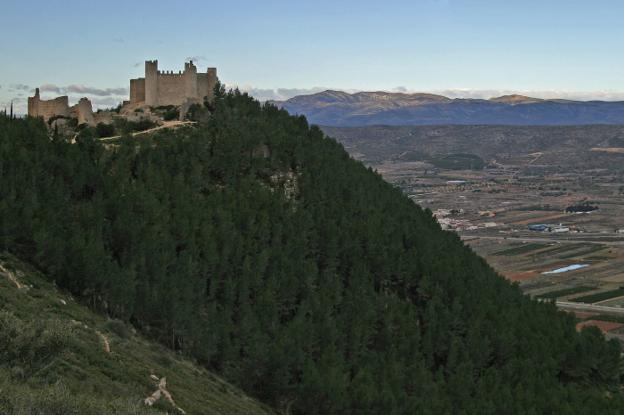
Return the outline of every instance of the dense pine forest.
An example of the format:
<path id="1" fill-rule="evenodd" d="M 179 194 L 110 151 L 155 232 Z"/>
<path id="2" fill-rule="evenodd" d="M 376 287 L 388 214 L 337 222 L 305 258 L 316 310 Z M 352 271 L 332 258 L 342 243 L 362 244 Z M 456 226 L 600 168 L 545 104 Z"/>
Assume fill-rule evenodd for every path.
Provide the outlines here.
<path id="1" fill-rule="evenodd" d="M 209 119 L 198 126 L 139 139 L 124 137 L 114 144 L 102 144 L 84 135 L 75 144 L 47 130 L 42 120 L 0 118 L 0 248 L 36 266 L 52 280 L 98 312 L 133 324 L 138 330 L 214 371 L 282 414 L 560 414 L 621 413 L 624 403 L 620 391 L 620 346 L 615 342 L 606 342 L 596 329 L 575 332 L 573 318 L 524 296 L 518 288 L 505 281 L 455 235 L 441 230 L 429 211 L 422 210 L 375 173 L 349 157 L 342 147 L 306 121 L 235 91 L 227 93 L 218 88 Z"/>

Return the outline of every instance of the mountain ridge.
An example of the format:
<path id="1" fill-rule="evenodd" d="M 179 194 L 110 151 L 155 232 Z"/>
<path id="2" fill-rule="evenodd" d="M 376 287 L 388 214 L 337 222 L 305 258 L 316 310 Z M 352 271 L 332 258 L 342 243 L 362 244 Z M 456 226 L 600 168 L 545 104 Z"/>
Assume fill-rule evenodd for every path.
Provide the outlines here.
<path id="1" fill-rule="evenodd" d="M 624 101 L 579 101 L 560 99 L 544 99 L 515 94 L 484 99 L 470 98 L 451 98 L 440 95 L 424 93 L 404 93 L 377 91 L 349 93 L 341 91 L 329 90 L 309 95 L 300 95 L 284 101 L 272 101 L 271 103 L 287 110 L 290 114 L 305 115 L 312 124 L 343 127 L 373 125 L 436 125 L 451 124 L 474 125 L 573 125 L 596 124 L 624 124 Z"/>

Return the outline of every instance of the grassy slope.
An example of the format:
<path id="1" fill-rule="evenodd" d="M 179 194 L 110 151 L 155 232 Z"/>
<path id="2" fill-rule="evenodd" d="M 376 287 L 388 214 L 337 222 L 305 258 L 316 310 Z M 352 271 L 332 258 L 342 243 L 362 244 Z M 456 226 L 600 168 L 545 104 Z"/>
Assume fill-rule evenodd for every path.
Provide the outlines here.
<path id="1" fill-rule="evenodd" d="M 134 333 L 133 329 L 119 322 L 111 321 L 90 311 L 46 280 L 35 270 L 8 254 L 0 254 L 0 361 L 0 412 L 31 414 L 146 413 L 177 413 L 176 409 L 162 398 L 151 408 L 147 409 L 141 401 L 156 390 L 156 383 L 150 376 L 167 377 L 167 387 L 177 405 L 189 414 L 267 414 L 272 412 L 216 376 L 159 345 L 150 342 Z M 111 352 L 105 353 L 103 340 L 98 331 L 109 340 Z M 19 290 L 8 274 L 12 274 L 24 287 Z M 13 324 L 16 330 L 12 336 L 7 329 Z M 56 350 L 52 345 L 62 345 Z"/>

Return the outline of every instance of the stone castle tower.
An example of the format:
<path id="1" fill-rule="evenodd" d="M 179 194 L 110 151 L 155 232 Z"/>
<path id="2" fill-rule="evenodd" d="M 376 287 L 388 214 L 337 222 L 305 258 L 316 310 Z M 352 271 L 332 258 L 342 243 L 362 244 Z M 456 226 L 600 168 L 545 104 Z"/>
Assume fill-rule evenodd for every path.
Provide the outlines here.
<path id="1" fill-rule="evenodd" d="M 159 71 L 158 66 L 158 61 L 145 61 L 145 78 L 130 79 L 130 104 L 142 104 L 152 106 L 174 105 L 178 106 L 188 102 L 202 102 L 206 99 L 211 100 L 213 96 L 213 91 L 218 79 L 216 68 L 208 68 L 207 73 L 198 73 L 197 68 L 192 61 L 185 63 L 184 71 L 175 72 L 171 71 Z"/>

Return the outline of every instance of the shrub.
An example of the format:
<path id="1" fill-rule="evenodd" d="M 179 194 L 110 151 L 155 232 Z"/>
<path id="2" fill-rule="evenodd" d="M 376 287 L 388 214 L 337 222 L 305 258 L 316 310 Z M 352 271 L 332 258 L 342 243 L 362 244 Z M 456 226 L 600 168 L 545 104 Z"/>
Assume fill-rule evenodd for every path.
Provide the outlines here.
<path id="1" fill-rule="evenodd" d="M 118 336 L 123 339 L 128 339 L 131 335 L 131 331 L 128 326 L 121 321 L 117 320 L 110 320 L 106 322 L 105 327 L 108 331 L 110 331 L 114 333 Z"/>
<path id="2" fill-rule="evenodd" d="M 47 122 L 47 123 L 50 127 L 52 125 L 54 121 L 61 119 L 69 120 L 70 118 L 60 115 L 55 115 L 57 116 L 50 117 Z"/>
<path id="3" fill-rule="evenodd" d="M 169 121 L 177 119 L 180 117 L 180 112 L 177 106 L 171 105 L 164 105 L 166 106 L 151 107 L 151 111 L 161 117 L 164 121 Z"/>
<path id="4" fill-rule="evenodd" d="M 113 125 L 100 122 L 101 123 L 98 123 L 95 129 L 96 135 L 96 136 L 101 138 L 104 137 L 110 137 L 115 135 L 115 129 Z"/>
<path id="5" fill-rule="evenodd" d="M 189 108 L 185 116 L 185 120 L 203 123 L 208 121 L 211 113 L 209 108 L 202 106 L 199 104 L 192 104 Z"/>
<path id="6" fill-rule="evenodd" d="M 88 140 L 96 138 L 96 132 L 95 128 L 91 127 L 86 124 L 80 124 L 77 128 L 78 134 L 75 139 L 86 139 Z"/>
<path id="7" fill-rule="evenodd" d="M 175 120 L 179 118 L 180 114 L 178 109 L 177 108 L 173 108 L 165 111 L 163 115 L 163 120 L 168 121 Z"/>
<path id="8" fill-rule="evenodd" d="M 8 312 L 0 312 L 0 366 L 5 366 L 11 368 L 18 368 L 11 374 L 22 377 L 39 369 L 60 354 L 67 347 L 69 340 L 69 328 L 61 323 L 52 321 L 39 321 L 27 322 L 20 319 Z"/>
<path id="9" fill-rule="evenodd" d="M 158 125 L 149 119 L 145 118 L 138 121 L 132 121 L 121 118 L 116 120 L 115 121 L 115 125 L 116 131 L 122 134 L 128 134 L 133 132 L 137 132 L 144 131 L 154 127 Z"/>

